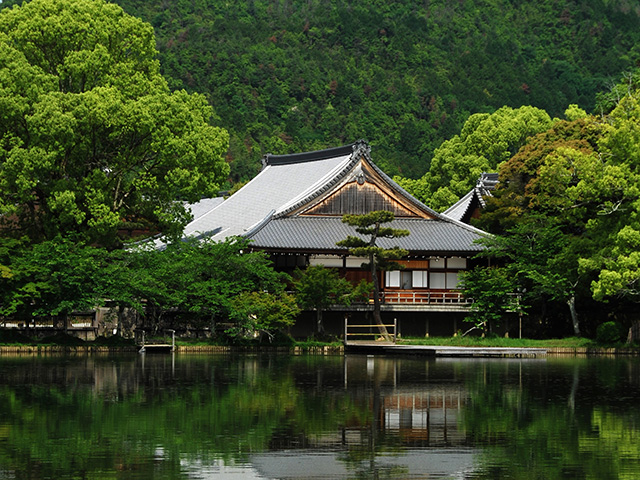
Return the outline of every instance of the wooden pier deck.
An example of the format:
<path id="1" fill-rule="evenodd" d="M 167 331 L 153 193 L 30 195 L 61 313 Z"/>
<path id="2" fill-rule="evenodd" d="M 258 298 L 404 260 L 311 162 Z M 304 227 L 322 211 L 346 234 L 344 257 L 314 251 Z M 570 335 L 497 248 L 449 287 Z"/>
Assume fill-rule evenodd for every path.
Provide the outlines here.
<path id="1" fill-rule="evenodd" d="M 543 348 L 522 348 L 500 347 L 468 347 L 396 344 L 391 342 L 357 341 L 350 341 L 345 344 L 345 352 L 350 353 L 385 354 L 396 355 L 419 355 L 439 357 L 507 357 L 534 358 L 547 355 L 547 350 Z"/>
<path id="2" fill-rule="evenodd" d="M 169 353 L 175 351 L 175 346 L 170 344 L 146 344 L 139 347 L 139 353 Z"/>

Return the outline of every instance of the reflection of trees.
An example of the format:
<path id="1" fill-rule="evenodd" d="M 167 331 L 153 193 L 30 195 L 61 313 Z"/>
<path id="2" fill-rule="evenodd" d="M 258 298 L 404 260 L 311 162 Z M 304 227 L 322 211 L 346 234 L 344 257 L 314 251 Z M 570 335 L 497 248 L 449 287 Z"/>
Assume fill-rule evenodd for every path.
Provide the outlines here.
<path id="1" fill-rule="evenodd" d="M 640 391 L 640 366 L 634 361 L 609 360 L 551 361 L 546 364 L 534 364 L 523 362 L 519 364 L 487 363 L 467 380 L 470 397 L 469 405 L 464 409 L 462 425 L 468 436 L 478 445 L 484 445 L 480 472 L 474 478 L 498 479 L 505 478 L 534 479 L 574 478 L 607 479 L 637 478 L 640 467 L 640 412 L 637 402 Z"/>
<path id="2" fill-rule="evenodd" d="M 265 369 L 256 356 L 230 363 L 228 358 L 186 359 L 172 366 L 170 357 L 147 358 L 143 369 L 141 359 L 125 362 L 114 362 L 107 359 L 79 359 L 75 361 L 30 365 L 25 368 L 3 365 L 6 374 L 0 380 L 0 407 L 11 423 L 0 422 L 0 465 L 9 470 L 38 471 L 39 475 L 55 477 L 63 472 L 81 474 L 89 472 L 135 469 L 136 473 L 147 472 L 179 473 L 181 460 L 213 461 L 221 458 L 230 464 L 244 458 L 251 452 L 266 450 L 284 429 L 294 430 L 303 437 L 330 430 L 336 431 L 349 418 L 361 419 L 362 413 L 345 397 L 308 398 L 301 393 L 287 364 Z M 14 386 L 16 378 L 22 378 L 21 386 Z"/>
<path id="3" fill-rule="evenodd" d="M 251 463 L 259 452 L 295 452 L 296 456 L 331 451 L 330 461 L 352 478 L 395 478 L 415 475 L 417 456 L 436 455 L 466 456 L 456 467 L 472 468 L 471 449 L 481 452 L 481 464 L 474 478 L 625 478 L 640 470 L 639 431 L 640 364 L 634 361 L 443 361 L 365 357 L 217 356 L 180 356 L 112 357 L 107 356 L 0 358 L 0 476 L 8 470 L 27 471 L 38 477 L 85 476 L 134 471 L 141 477 L 184 475 L 184 464 Z M 265 460 L 265 468 L 277 466 L 277 461 Z M 435 467 L 434 476 L 445 474 Z"/>
<path id="4" fill-rule="evenodd" d="M 357 404 L 366 405 L 371 412 L 371 420 L 368 424 L 352 425 L 346 429 L 349 433 L 340 459 L 348 465 L 353 474 L 352 478 L 402 478 L 417 474 L 408 460 L 399 465 L 383 461 L 390 456 L 402 457 L 408 449 L 432 447 L 466 446 L 465 438 L 458 433 L 457 417 L 466 401 L 466 394 L 458 376 L 450 364 L 438 365 L 432 360 L 426 359 L 409 361 L 396 358 L 348 356 L 345 365 L 345 384 Z M 430 475 L 426 471 L 421 475 Z"/>

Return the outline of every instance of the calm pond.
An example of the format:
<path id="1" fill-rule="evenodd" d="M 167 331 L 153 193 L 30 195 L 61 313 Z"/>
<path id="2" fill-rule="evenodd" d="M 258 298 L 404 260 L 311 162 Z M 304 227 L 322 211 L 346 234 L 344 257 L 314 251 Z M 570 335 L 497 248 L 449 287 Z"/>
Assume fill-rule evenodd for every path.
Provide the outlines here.
<path id="1" fill-rule="evenodd" d="M 242 355 L 134 355 L 40 356 L 0 356 L 0 479 L 222 479 L 599 479 L 640 479 L 640 358 L 453 359 L 430 359 L 413 357 Z"/>

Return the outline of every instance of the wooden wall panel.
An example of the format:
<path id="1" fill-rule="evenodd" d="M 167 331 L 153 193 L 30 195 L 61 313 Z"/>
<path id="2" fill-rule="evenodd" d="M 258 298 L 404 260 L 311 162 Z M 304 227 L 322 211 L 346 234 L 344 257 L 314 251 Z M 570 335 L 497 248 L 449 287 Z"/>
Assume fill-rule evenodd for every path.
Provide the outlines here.
<path id="1" fill-rule="evenodd" d="M 406 208 L 396 199 L 385 193 L 371 183 L 366 183 L 359 185 L 356 181 L 348 184 L 309 210 L 305 212 L 305 215 L 335 215 L 354 214 L 359 215 L 378 210 L 385 210 L 393 212 L 396 217 L 418 217 L 416 213 Z"/>

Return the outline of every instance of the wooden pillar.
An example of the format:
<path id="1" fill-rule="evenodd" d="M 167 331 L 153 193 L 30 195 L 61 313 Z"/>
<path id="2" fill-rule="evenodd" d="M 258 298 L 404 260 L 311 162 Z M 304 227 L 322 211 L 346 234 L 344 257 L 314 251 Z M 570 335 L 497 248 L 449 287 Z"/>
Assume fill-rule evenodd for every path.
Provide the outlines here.
<path id="1" fill-rule="evenodd" d="M 429 338 L 430 334 L 430 321 L 428 317 L 428 315 L 425 322 L 425 338 Z"/>

